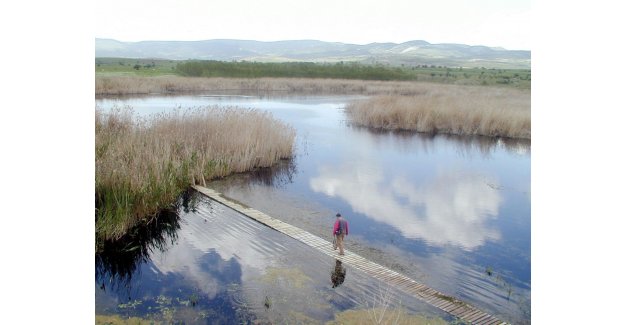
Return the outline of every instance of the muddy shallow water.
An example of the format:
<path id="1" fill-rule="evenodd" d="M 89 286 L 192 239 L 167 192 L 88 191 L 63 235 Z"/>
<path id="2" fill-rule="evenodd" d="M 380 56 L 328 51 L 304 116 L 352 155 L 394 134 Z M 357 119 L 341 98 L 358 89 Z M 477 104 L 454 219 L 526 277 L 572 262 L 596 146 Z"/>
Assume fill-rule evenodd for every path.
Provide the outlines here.
<path id="1" fill-rule="evenodd" d="M 102 108 L 129 105 L 139 114 L 150 114 L 181 107 L 212 105 L 249 107 L 269 111 L 276 117 L 294 126 L 297 131 L 296 157 L 273 168 L 234 176 L 207 184 L 227 196 L 329 240 L 334 214 L 339 210 L 351 224 L 346 247 L 367 258 L 405 274 L 435 289 L 466 301 L 503 320 L 515 323 L 530 323 L 531 263 L 530 172 L 531 142 L 485 138 L 419 134 L 403 132 L 378 132 L 350 125 L 342 109 L 347 102 L 359 98 L 334 96 L 278 97 L 195 95 L 171 97 L 158 96 L 120 99 L 98 99 L 95 104 Z M 102 282 L 96 275 L 96 311 L 103 313 L 126 312 L 130 315 L 146 315 L 157 309 L 162 316 L 179 300 L 187 304 L 188 297 L 205 297 L 194 305 L 184 306 L 190 316 L 201 305 L 216 317 L 274 321 L 298 316 L 324 322 L 340 311 L 365 308 L 386 289 L 354 270 L 348 270 L 344 283 L 333 289 L 329 274 L 337 267 L 332 259 L 310 250 L 297 242 L 251 225 L 228 215 L 234 214 L 205 200 L 199 200 L 196 212 L 181 213 L 179 230 L 173 231 L 176 243 L 151 251 L 134 269 L 128 295 L 116 289 L 100 289 Z M 392 290 L 393 302 L 412 312 L 445 318 L 444 314 Z M 125 306 L 138 299 L 142 302 L 138 306 Z M 175 309 L 176 315 L 184 313 L 183 309 Z M 180 293 L 166 295 L 169 289 Z M 166 297 L 174 297 L 168 306 Z"/>

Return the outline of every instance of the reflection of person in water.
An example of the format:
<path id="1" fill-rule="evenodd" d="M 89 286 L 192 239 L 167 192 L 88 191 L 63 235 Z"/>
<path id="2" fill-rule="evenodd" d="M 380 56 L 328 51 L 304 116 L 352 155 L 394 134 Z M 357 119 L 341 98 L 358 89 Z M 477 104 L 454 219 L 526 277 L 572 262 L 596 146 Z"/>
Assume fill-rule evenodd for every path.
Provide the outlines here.
<path id="1" fill-rule="evenodd" d="M 344 244 L 343 246 L 344 237 L 348 235 L 348 222 L 342 218 L 341 214 L 337 212 L 336 216 L 337 218 L 333 230 L 333 234 L 335 237 L 336 243 L 335 250 L 337 245 L 339 249 L 339 255 L 344 255 Z"/>
<path id="2" fill-rule="evenodd" d="M 331 274 L 331 280 L 333 284 L 332 288 L 336 288 L 344 282 L 346 275 L 346 268 L 342 266 L 342 262 L 338 260 L 336 260 L 335 268 L 334 269 Z"/>

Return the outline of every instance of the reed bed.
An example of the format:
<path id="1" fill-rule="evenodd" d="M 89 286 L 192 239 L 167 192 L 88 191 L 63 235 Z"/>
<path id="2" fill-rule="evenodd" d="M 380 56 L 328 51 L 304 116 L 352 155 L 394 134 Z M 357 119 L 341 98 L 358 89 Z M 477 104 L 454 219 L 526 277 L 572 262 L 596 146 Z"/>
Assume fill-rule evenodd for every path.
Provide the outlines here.
<path id="1" fill-rule="evenodd" d="M 351 103 L 346 108 L 346 112 L 353 124 L 377 129 L 392 130 L 411 130 L 420 132 L 465 135 L 477 135 L 526 139 L 531 139 L 531 126 L 530 93 L 522 90 L 490 87 L 479 87 L 438 85 L 434 87 L 423 88 L 423 92 L 415 95 L 405 96 L 395 96 L 383 95 L 364 100 Z"/>
<path id="2" fill-rule="evenodd" d="M 351 94 L 374 95 L 419 95 L 427 92 L 432 88 L 450 86 L 448 85 L 409 81 L 382 81 L 335 79 L 287 78 L 257 78 L 253 79 L 229 78 L 211 78 L 168 76 L 147 77 L 131 76 L 96 76 L 95 83 L 95 92 L 97 96 L 109 95 L 160 94 L 193 92 L 228 91 L 247 91 L 263 93 L 268 92 L 282 92 L 290 94 Z"/>
<path id="3" fill-rule="evenodd" d="M 161 210 L 171 205 L 189 184 L 204 184 L 208 180 L 261 167 L 269 167 L 281 159 L 288 159 L 293 155 L 295 132 L 293 128 L 275 119 L 267 112 L 231 107 L 225 108 L 207 107 L 184 110 L 177 109 L 169 113 L 154 115 L 147 118 L 137 117 L 130 108 L 118 108 L 106 113 L 96 107 L 95 118 L 96 140 L 96 232 L 99 239 L 118 239 L 141 221 L 148 221 Z"/>

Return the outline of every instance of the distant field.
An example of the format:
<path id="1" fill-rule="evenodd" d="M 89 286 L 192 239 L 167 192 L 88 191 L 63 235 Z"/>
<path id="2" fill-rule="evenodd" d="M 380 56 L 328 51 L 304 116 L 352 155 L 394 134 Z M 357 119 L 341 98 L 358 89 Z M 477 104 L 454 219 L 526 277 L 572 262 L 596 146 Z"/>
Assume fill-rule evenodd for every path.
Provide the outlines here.
<path id="1" fill-rule="evenodd" d="M 192 60 L 187 61 L 117 58 L 95 58 L 95 65 L 96 76 L 113 76 L 117 75 L 136 76 L 150 76 L 173 75 L 195 77 L 250 78 L 307 78 L 330 79 L 373 80 L 404 81 L 417 81 L 463 85 L 501 86 L 523 89 L 531 89 L 531 70 L 521 69 L 450 68 L 439 66 L 427 65 L 408 67 L 394 67 L 386 65 L 370 65 L 355 63 L 320 63 L 298 62 L 271 63 L 245 62 L 202 61 Z"/>
<path id="2" fill-rule="evenodd" d="M 172 60 L 150 59 L 111 58 L 95 58 L 95 69 L 96 75 L 123 75 L 146 76 L 173 75 L 179 74 L 175 71 L 176 65 L 180 62 Z"/>

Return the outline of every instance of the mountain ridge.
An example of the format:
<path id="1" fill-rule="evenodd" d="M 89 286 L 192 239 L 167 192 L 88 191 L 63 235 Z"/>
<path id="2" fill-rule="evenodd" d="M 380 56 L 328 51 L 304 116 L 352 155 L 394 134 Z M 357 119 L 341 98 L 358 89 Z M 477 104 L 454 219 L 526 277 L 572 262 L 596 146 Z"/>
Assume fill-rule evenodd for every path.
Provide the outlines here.
<path id="1" fill-rule="evenodd" d="M 471 45 L 452 43 L 433 44 L 423 40 L 413 40 L 400 43 L 386 42 L 382 43 L 354 44 L 313 40 L 287 40 L 266 42 L 253 40 L 219 39 L 192 41 L 150 41 L 124 42 L 113 39 L 95 38 L 95 57 L 152 58 L 179 60 L 257 61 L 262 62 L 293 62 L 297 61 L 316 62 L 358 62 L 366 64 L 386 64 L 396 66 L 408 66 L 431 65 L 453 67 L 516 68 L 529 69 L 531 65 L 531 52 L 524 50 L 508 50 L 479 45 Z"/>

